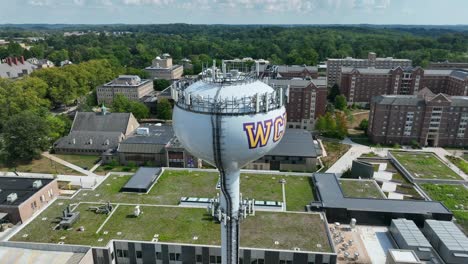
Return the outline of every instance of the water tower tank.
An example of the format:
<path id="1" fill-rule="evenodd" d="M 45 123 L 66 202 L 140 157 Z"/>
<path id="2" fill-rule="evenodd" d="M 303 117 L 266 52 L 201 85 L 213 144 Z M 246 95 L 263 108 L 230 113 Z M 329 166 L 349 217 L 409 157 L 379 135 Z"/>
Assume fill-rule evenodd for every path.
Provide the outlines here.
<path id="1" fill-rule="evenodd" d="M 281 88 L 276 89 L 257 79 L 259 69 L 251 71 L 244 64 L 240 65 L 236 62 L 231 65 L 228 61 L 223 61 L 221 70 L 214 66 L 209 70 L 203 70 L 202 79 L 186 88 L 174 85 L 172 91 L 172 96 L 175 102 L 173 117 L 173 125 L 176 136 L 187 150 L 192 154 L 216 166 L 220 173 L 221 191 L 220 206 L 225 218 L 221 225 L 222 243 L 222 263 L 238 263 L 239 233 L 239 183 L 240 169 L 248 163 L 258 159 L 266 154 L 278 144 L 284 134 L 286 126 L 286 114 L 284 105 L 286 92 Z"/>

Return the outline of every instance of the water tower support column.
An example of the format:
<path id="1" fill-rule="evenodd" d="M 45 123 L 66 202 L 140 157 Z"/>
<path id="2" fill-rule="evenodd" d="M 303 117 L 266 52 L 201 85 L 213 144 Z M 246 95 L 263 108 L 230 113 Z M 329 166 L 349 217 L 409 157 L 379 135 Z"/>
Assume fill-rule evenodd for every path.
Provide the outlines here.
<path id="1" fill-rule="evenodd" d="M 239 209 L 240 205 L 239 196 L 239 183 L 240 171 L 238 170 L 224 171 L 221 170 L 221 187 L 220 206 L 223 216 L 221 223 L 222 259 L 222 264 L 237 264 L 239 256 Z"/>

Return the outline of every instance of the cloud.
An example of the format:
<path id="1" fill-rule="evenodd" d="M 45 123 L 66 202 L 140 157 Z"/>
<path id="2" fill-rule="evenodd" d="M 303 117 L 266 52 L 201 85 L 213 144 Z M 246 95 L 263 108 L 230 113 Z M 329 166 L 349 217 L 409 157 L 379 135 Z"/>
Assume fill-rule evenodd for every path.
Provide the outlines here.
<path id="1" fill-rule="evenodd" d="M 28 3 L 29 4 L 35 6 L 47 6 L 51 5 L 53 1 L 51 0 L 29 0 Z"/>

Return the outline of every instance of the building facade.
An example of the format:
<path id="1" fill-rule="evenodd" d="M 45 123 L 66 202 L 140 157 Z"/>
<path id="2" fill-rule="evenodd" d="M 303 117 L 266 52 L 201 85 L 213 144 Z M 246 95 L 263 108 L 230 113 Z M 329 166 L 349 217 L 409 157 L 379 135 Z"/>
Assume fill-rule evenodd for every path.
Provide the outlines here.
<path id="1" fill-rule="evenodd" d="M 372 67 L 377 68 L 395 68 L 399 66 L 404 68 L 412 66 L 412 61 L 407 59 L 396 59 L 391 57 L 383 58 L 377 58 L 375 53 L 369 51 L 367 59 L 358 59 L 349 57 L 342 59 L 327 59 L 327 81 L 329 88 L 335 84 L 340 84 L 341 76 L 341 67 L 364 68 Z"/>
<path id="2" fill-rule="evenodd" d="M 321 148 L 314 140 L 311 133 L 309 131 L 301 129 L 296 129 L 288 128 L 279 144 L 271 152 L 259 159 L 248 164 L 244 167 L 245 169 L 266 170 L 292 171 L 301 172 L 312 172 L 316 171 L 316 160 L 321 154 Z"/>
<path id="3" fill-rule="evenodd" d="M 269 79 L 268 82 L 270 86 L 280 86 L 285 88 L 285 89 L 289 87 L 289 91 L 288 100 L 286 105 L 287 117 L 287 124 L 288 128 L 293 128 L 310 130 L 310 131 L 314 129 L 315 120 L 321 115 L 325 114 L 327 99 L 326 101 L 327 93 L 326 79 L 322 78 L 317 79 L 306 80 L 300 79 Z"/>
<path id="4" fill-rule="evenodd" d="M 105 103 L 106 104 L 112 104 L 114 98 L 117 94 L 121 94 L 130 100 L 137 101 L 143 97 L 153 92 L 153 82 L 150 80 L 141 79 L 139 76 L 133 75 L 120 75 L 119 77 L 101 86 L 97 87 L 96 91 L 97 95 L 97 99 L 99 104 Z"/>
<path id="5" fill-rule="evenodd" d="M 0 213 L 7 213 L 6 218 L 11 223 L 16 224 L 19 222 L 24 222 L 44 207 L 59 195 L 57 180 L 52 179 L 32 178 L 24 178 L 16 176 L 14 177 L 0 177 Z"/>
<path id="6" fill-rule="evenodd" d="M 259 63 L 259 70 L 260 76 L 267 77 L 267 76 L 272 78 L 279 79 L 290 79 L 294 78 L 309 79 L 317 79 L 319 76 L 317 67 L 304 65 L 272 65 L 265 63 Z"/>
<path id="7" fill-rule="evenodd" d="M 416 95 L 388 95 L 373 97 L 370 107 L 368 134 L 373 143 L 386 144 L 402 144 L 406 145 L 415 142 L 422 146 L 437 146 L 442 147 L 446 146 L 461 147 L 468 146 L 468 130 L 466 129 L 468 125 L 468 96 L 450 96 L 443 94 L 433 94 L 429 89 L 425 88 Z"/>
<path id="8" fill-rule="evenodd" d="M 468 69 L 468 62 L 456 62 L 444 61 L 442 62 L 430 62 L 428 66 L 429 69 Z"/>
<path id="9" fill-rule="evenodd" d="M 183 65 L 172 65 L 172 57 L 167 53 L 162 55 L 155 58 L 152 62 L 151 66 L 145 68 L 145 71 L 150 75 L 150 79 L 157 79 L 176 80 L 181 78 L 183 74 Z"/>
<path id="10" fill-rule="evenodd" d="M 108 113 L 104 106 L 100 113 L 90 112 L 77 112 L 76 114 L 69 134 L 61 138 L 54 143 L 54 149 L 55 153 L 68 154 L 95 155 L 99 155 L 110 150 L 115 150 L 118 146 L 118 144 L 139 127 L 139 123 L 135 118 L 132 113 Z"/>
<path id="11" fill-rule="evenodd" d="M 345 95 L 349 103 L 368 104 L 374 96 L 383 95 L 410 95 L 417 94 L 420 89 L 427 87 L 434 93 L 444 93 L 450 95 L 468 95 L 468 71 L 464 70 L 425 70 L 419 67 L 413 68 L 404 68 L 400 67 L 383 69 L 373 68 L 358 68 L 342 67 L 341 83 L 340 88 L 341 93 Z"/>

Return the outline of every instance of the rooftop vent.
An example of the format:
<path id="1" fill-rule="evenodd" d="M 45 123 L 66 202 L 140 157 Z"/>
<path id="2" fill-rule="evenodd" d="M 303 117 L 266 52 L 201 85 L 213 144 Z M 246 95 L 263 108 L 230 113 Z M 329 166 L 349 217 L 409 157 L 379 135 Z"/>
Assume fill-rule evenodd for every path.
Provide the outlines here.
<path id="1" fill-rule="evenodd" d="M 33 182 L 33 188 L 37 189 L 41 187 L 43 186 L 41 185 L 43 185 L 41 180 L 37 180 Z"/>
<path id="2" fill-rule="evenodd" d="M 16 201 L 18 197 L 17 193 L 12 193 L 8 195 L 7 198 L 7 202 L 8 202 L 12 203 Z"/>

